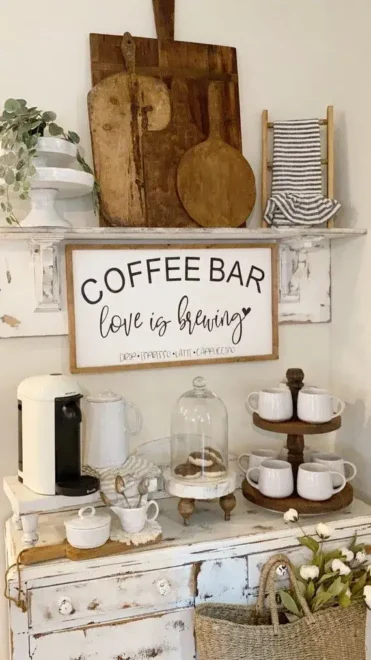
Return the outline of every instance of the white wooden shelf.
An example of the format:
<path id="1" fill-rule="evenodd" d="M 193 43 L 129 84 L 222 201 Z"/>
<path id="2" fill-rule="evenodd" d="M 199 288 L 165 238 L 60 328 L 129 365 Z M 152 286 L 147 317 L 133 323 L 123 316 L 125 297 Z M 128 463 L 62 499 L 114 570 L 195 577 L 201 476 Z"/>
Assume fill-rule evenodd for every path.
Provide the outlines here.
<path id="1" fill-rule="evenodd" d="M 89 241 L 97 241 L 101 242 L 118 241 L 125 243 L 141 244 L 152 243 L 184 243 L 201 244 L 210 242 L 217 243 L 237 243 L 241 244 L 251 242 L 287 242 L 291 240 L 306 240 L 313 241 L 351 238 L 367 234 L 367 229 L 339 228 L 328 229 L 324 228 L 291 227 L 278 229 L 270 228 L 259 228 L 255 229 L 241 228 L 212 228 L 208 229 L 188 228 L 181 229 L 175 228 L 124 228 L 98 227 L 76 228 L 42 228 L 0 227 L 0 240 L 27 240 L 56 243 L 62 241 L 70 242 Z"/>

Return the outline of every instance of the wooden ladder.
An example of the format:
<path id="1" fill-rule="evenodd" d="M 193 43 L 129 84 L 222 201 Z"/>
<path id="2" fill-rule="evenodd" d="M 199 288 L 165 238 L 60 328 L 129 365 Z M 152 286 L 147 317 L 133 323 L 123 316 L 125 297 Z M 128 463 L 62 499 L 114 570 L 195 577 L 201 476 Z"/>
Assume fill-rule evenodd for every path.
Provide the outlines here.
<path id="1" fill-rule="evenodd" d="M 266 205 L 269 195 L 268 189 L 269 171 L 273 169 L 273 164 L 268 155 L 268 140 L 269 130 L 273 128 L 274 124 L 268 120 L 268 110 L 263 110 L 262 115 L 262 165 L 261 188 L 261 198 L 262 226 L 267 227 L 268 223 L 263 218 Z M 320 126 L 327 126 L 327 157 L 321 160 L 322 165 L 327 167 L 327 198 L 334 199 L 334 108 L 332 105 L 327 107 L 327 114 L 326 119 L 319 119 Z M 334 217 L 327 224 L 328 229 L 334 227 Z"/>

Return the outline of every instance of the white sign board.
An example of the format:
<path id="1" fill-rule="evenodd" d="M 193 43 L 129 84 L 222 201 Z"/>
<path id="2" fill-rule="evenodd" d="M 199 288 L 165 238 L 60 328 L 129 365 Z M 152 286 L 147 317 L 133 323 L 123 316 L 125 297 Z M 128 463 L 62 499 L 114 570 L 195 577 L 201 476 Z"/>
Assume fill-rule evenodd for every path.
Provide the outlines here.
<path id="1" fill-rule="evenodd" d="M 94 371 L 207 362 L 274 359 L 278 357 L 276 246 L 263 244 L 239 247 L 217 246 L 172 246 L 168 247 L 146 246 L 97 245 L 67 246 L 66 252 L 70 347 L 70 366 L 72 372 Z"/>

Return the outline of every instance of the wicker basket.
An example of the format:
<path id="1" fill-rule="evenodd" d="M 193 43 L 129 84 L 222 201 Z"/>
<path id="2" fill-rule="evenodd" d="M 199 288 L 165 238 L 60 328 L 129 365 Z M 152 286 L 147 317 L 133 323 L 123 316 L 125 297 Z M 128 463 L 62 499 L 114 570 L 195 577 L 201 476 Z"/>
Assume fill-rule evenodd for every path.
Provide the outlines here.
<path id="1" fill-rule="evenodd" d="M 261 575 L 257 605 L 252 607 L 240 605 L 207 604 L 199 606 L 196 610 L 196 635 L 198 660 L 366 660 L 365 645 L 366 606 L 362 603 L 353 605 L 348 608 L 335 607 L 312 614 L 305 600 L 301 595 L 290 562 L 285 555 L 275 555 L 265 566 Z M 276 567 L 283 564 L 287 565 L 291 582 L 305 614 L 304 618 L 280 626 L 275 595 Z M 270 612 L 264 608 L 264 595 L 267 590 Z"/>

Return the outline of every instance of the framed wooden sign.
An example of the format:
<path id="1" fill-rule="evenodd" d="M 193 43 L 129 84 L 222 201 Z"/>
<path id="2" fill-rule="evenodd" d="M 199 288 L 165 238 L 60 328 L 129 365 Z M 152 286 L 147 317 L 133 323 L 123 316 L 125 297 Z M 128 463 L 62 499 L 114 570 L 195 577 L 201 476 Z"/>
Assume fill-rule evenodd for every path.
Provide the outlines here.
<path id="1" fill-rule="evenodd" d="M 200 363 L 274 359 L 278 358 L 277 246 L 273 244 L 229 245 L 173 245 L 169 246 L 145 245 L 102 245 L 66 245 L 66 257 L 71 373 L 91 372 Z"/>

